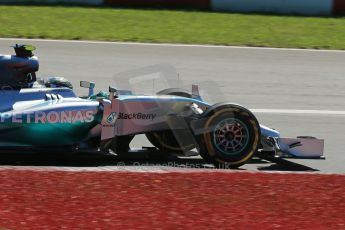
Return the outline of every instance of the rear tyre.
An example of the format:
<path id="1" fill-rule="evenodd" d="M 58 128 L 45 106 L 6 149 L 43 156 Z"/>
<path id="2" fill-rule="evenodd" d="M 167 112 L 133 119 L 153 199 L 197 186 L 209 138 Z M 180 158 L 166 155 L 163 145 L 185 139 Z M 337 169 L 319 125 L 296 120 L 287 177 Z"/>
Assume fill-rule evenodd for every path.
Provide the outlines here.
<path id="1" fill-rule="evenodd" d="M 199 139 L 200 155 L 207 161 L 214 164 L 216 167 L 223 168 L 237 168 L 249 161 L 258 149 L 260 142 L 260 126 L 254 115 L 249 110 L 237 105 L 226 105 L 213 111 L 204 124 L 204 132 Z"/>

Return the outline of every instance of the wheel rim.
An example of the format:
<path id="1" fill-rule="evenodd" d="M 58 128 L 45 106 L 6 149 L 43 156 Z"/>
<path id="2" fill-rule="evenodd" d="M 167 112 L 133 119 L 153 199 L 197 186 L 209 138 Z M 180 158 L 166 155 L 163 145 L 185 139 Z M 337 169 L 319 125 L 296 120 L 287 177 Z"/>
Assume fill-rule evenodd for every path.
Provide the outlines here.
<path id="1" fill-rule="evenodd" d="M 227 155 L 235 155 L 243 151 L 246 147 L 249 141 L 249 132 L 247 126 L 241 121 L 235 118 L 230 118 L 220 121 L 215 127 L 213 132 L 214 142 L 215 147 L 221 152 Z"/>

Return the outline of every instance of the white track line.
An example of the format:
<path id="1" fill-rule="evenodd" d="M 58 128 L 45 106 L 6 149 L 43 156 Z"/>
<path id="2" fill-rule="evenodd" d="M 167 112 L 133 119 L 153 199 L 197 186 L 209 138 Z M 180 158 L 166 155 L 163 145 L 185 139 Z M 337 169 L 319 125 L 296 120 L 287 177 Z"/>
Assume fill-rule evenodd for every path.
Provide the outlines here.
<path id="1" fill-rule="evenodd" d="M 304 110 L 286 109 L 251 109 L 252 112 L 257 113 L 277 114 L 286 114 L 305 115 L 332 115 L 345 116 L 345 111 L 341 111 L 323 110 Z"/>
<path id="2" fill-rule="evenodd" d="M 220 48 L 241 49 L 264 50 L 271 50 L 294 51 L 299 51 L 318 52 L 322 52 L 345 53 L 345 50 L 334 50 L 312 49 L 308 49 L 288 48 L 284 48 L 262 47 L 255 47 L 235 46 L 213 45 L 191 44 L 187 44 L 165 43 L 150 43 L 128 42 L 115 42 L 101 41 L 79 40 L 67 40 L 45 39 L 37 39 L 17 38 L 0 38 L 0 40 L 7 41 L 23 41 L 28 42 L 32 41 L 37 42 L 49 42 L 66 43 L 70 43 L 93 44 L 97 44 L 120 45 L 128 45 L 151 46 L 174 47 L 188 47 L 211 48 Z"/>

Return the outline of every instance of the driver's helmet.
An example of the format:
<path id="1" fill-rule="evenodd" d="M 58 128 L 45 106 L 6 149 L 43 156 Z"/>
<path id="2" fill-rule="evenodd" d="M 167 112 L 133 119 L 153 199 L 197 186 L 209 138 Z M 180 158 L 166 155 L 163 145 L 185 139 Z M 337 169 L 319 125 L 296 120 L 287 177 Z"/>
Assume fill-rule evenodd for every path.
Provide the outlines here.
<path id="1" fill-rule="evenodd" d="M 49 77 L 45 82 L 45 86 L 49 88 L 57 88 L 66 87 L 72 89 L 73 89 L 73 87 L 71 83 L 65 78 L 61 77 Z"/>

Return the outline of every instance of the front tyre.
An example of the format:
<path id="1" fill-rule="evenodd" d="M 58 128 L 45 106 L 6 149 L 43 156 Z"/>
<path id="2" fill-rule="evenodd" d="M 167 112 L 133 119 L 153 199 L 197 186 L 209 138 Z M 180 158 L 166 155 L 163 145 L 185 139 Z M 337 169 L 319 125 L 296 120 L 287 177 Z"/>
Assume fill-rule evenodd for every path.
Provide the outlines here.
<path id="1" fill-rule="evenodd" d="M 207 119 L 204 125 L 204 132 L 201 137 L 200 150 L 200 155 L 207 161 L 214 164 L 216 167 L 227 168 L 237 168 L 249 161 L 257 150 L 260 143 L 260 126 L 254 115 L 249 110 L 237 105 L 227 105 L 214 110 Z"/>

